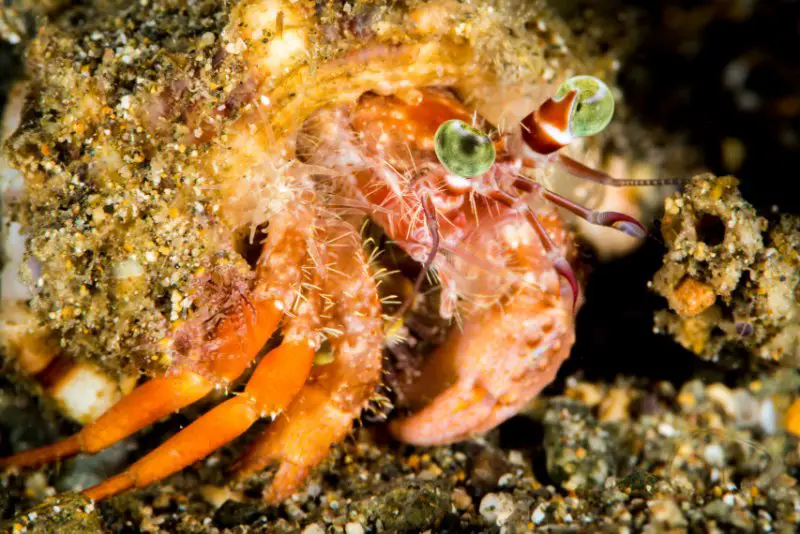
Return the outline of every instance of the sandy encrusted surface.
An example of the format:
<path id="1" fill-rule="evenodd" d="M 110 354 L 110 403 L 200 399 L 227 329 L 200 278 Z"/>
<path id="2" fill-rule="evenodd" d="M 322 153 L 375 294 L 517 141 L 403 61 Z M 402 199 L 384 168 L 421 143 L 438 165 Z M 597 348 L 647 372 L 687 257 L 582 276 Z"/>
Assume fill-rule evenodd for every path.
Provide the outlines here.
<path id="1" fill-rule="evenodd" d="M 740 196 L 735 178 L 706 176 L 696 178 L 682 193 L 667 199 L 661 232 L 668 249 L 663 266 L 654 277 L 653 288 L 668 300 L 672 312 L 659 312 L 655 325 L 674 336 L 683 346 L 704 358 L 718 360 L 724 352 L 729 361 L 736 353 L 753 355 L 764 360 L 795 368 L 800 365 L 800 228 L 800 218 L 786 214 L 770 223 L 756 214 L 755 209 Z"/>

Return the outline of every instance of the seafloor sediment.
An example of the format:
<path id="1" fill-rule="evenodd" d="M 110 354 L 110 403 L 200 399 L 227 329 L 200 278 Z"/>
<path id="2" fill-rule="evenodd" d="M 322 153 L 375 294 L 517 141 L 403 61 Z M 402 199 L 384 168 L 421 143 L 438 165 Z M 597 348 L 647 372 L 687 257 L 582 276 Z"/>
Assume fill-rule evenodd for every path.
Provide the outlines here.
<path id="1" fill-rule="evenodd" d="M 724 357 L 728 364 L 739 363 L 751 355 L 774 364 L 795 368 L 800 366 L 800 255 L 800 217 L 787 215 L 774 217 L 771 223 L 761 216 L 739 194 L 737 180 L 731 176 L 719 178 L 708 175 L 694 179 L 682 194 L 668 198 L 661 224 L 661 233 L 668 248 L 663 266 L 654 277 L 653 289 L 667 299 L 672 311 L 658 312 L 656 327 L 669 333 L 683 346 L 699 356 L 717 361 Z"/>
<path id="2" fill-rule="evenodd" d="M 176 424 L 160 425 L 133 442 L 126 442 L 94 457 L 79 457 L 52 469 L 3 478 L 5 513 L 24 503 L 44 502 L 18 515 L 5 526 L 13 532 L 94 532 L 101 523 L 112 532 L 424 532 L 540 531 L 545 532 L 795 532 L 800 519 L 800 489 L 793 474 L 800 464 L 796 439 L 782 430 L 781 416 L 791 393 L 799 387 L 795 370 L 783 370 L 737 388 L 692 379 L 677 390 L 669 381 L 651 382 L 622 377 L 610 384 L 567 379 L 564 394 L 540 399 L 525 413 L 482 438 L 447 447 L 423 448 L 401 447 L 389 442 L 379 424 L 360 429 L 314 473 L 305 489 L 278 507 L 265 507 L 259 499 L 270 472 L 232 486 L 226 475 L 239 447 L 228 447 L 164 483 L 95 505 L 73 494 L 53 496 L 56 490 L 81 482 L 89 484 L 119 469 L 131 455 L 177 430 Z M 23 405 L 20 398 L 5 392 L 0 398 L 0 417 L 6 425 L 16 419 L 37 417 L 37 404 Z M 34 442 L 52 436 L 52 429 L 41 419 L 37 436 L 12 436 Z"/>

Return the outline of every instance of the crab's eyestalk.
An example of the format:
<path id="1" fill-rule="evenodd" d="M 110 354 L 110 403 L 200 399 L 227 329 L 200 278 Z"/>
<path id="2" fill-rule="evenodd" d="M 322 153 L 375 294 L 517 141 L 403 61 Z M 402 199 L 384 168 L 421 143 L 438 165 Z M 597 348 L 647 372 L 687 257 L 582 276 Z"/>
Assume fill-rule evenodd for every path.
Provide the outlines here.
<path id="1" fill-rule="evenodd" d="M 495 147 L 488 136 L 460 120 L 448 120 L 441 124 L 437 130 L 434 140 L 435 150 L 438 159 L 447 170 L 460 177 L 469 178 L 480 175 L 488 171 L 494 163 L 496 155 Z"/>
<path id="2" fill-rule="evenodd" d="M 577 76 L 569 79 L 560 86 L 555 96 L 556 99 L 562 99 L 573 90 L 578 92 L 569 115 L 568 126 L 570 134 L 575 137 L 585 137 L 595 135 L 605 129 L 613 117 L 615 106 L 613 95 L 607 85 L 597 78 L 590 76 Z"/>
<path id="3" fill-rule="evenodd" d="M 553 97 L 547 100 L 535 111 L 522 120 L 522 135 L 525 142 L 531 149 L 540 154 L 549 154 L 562 148 L 578 137 L 592 136 L 602 131 L 611 121 L 614 111 L 614 98 L 608 86 L 600 80 L 591 76 L 575 76 L 565 81 Z"/>

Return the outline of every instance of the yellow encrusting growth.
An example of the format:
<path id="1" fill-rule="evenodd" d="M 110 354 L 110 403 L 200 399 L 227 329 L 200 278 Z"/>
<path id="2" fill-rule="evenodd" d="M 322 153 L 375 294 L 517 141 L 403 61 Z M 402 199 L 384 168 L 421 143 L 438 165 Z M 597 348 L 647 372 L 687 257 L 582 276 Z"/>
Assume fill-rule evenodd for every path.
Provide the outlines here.
<path id="1" fill-rule="evenodd" d="M 791 405 L 787 412 L 785 420 L 786 430 L 796 436 L 800 437 L 800 399 L 796 399 Z"/>

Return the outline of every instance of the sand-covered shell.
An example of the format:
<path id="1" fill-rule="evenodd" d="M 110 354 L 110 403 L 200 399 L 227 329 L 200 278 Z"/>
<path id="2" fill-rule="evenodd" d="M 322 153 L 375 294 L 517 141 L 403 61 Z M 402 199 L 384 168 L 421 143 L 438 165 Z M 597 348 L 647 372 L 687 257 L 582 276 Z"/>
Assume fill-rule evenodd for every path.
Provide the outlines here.
<path id="1" fill-rule="evenodd" d="M 312 170 L 294 157 L 296 134 L 303 123 L 316 109 L 350 103 L 366 92 L 392 94 L 423 86 L 447 86 L 499 129 L 510 129 L 556 89 L 563 79 L 588 68 L 565 38 L 570 32 L 538 2 L 461 2 L 446 0 L 426 2 L 330 2 L 259 0 L 184 3 L 161 1 L 127 5 L 111 2 L 72 9 L 43 27 L 28 51 L 28 94 L 21 127 L 6 145 L 6 157 L 25 179 L 25 190 L 13 216 L 29 243 L 21 277 L 35 291 L 30 307 L 64 341 L 63 348 L 72 356 L 98 361 L 112 370 L 146 363 L 162 368 L 170 363 L 158 346 L 175 323 L 186 319 L 196 306 L 198 276 L 225 271 L 228 283 L 248 276 L 252 237 L 308 186 Z"/>

